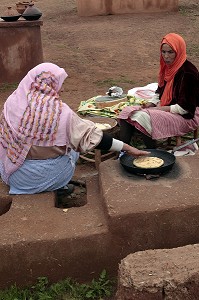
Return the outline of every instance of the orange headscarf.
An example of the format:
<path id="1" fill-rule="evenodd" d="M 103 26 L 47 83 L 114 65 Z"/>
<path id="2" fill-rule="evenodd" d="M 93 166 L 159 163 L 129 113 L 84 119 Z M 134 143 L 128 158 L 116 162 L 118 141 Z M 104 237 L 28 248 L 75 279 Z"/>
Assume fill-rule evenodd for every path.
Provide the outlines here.
<path id="1" fill-rule="evenodd" d="M 184 39 L 179 35 L 174 33 L 170 33 L 163 37 L 163 38 L 161 42 L 160 52 L 162 48 L 162 45 L 166 43 L 167 44 L 175 51 L 176 55 L 174 62 L 170 65 L 166 65 L 163 59 L 162 54 L 160 54 L 160 67 L 158 84 L 161 88 L 164 84 L 164 81 L 168 82 L 167 83 L 160 101 L 161 106 L 168 105 L 169 105 L 172 99 L 172 95 L 173 85 L 175 75 L 180 67 L 182 66 L 185 61 L 187 57 L 186 52 L 186 45 Z"/>

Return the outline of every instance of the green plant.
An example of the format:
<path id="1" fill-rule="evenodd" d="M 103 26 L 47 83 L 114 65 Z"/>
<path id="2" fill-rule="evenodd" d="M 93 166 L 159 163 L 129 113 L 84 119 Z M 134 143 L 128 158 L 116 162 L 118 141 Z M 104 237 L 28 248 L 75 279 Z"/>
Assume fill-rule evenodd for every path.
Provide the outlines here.
<path id="1" fill-rule="evenodd" d="M 104 269 L 100 275 L 98 280 L 93 279 L 90 284 L 80 284 L 76 282 L 69 278 L 50 285 L 48 279 L 45 277 L 39 277 L 36 282 L 33 286 L 21 289 L 15 285 L 12 286 L 8 289 L 0 290 L 0 300 L 77 300 L 94 299 L 101 300 L 105 297 L 110 297 L 113 289 L 113 281 L 109 280 L 107 273 Z"/>
<path id="2" fill-rule="evenodd" d="M 31 300 L 33 299 L 30 294 L 30 291 L 27 289 L 20 290 L 16 285 L 12 286 L 10 288 L 3 291 L 0 291 L 0 300 Z"/>
<path id="3" fill-rule="evenodd" d="M 188 12 L 187 11 L 187 7 L 185 6 L 181 6 L 183 5 L 179 6 L 179 11 L 182 15 L 186 15 Z"/>
<path id="4" fill-rule="evenodd" d="M 123 84 L 129 84 L 133 85 L 134 83 L 133 81 L 127 78 L 123 75 L 120 75 L 120 78 L 117 79 L 109 78 L 102 80 L 98 80 L 94 82 L 97 86 L 103 87 L 104 86 L 108 87 L 115 86 L 119 86 Z"/>
<path id="5" fill-rule="evenodd" d="M 1 84 L 0 85 L 0 92 L 2 92 L 11 91 L 16 89 L 18 85 L 18 83 L 11 83 L 13 84 L 9 83 L 3 83 Z"/>
<path id="6" fill-rule="evenodd" d="M 104 269 L 100 275 L 99 280 L 97 281 L 93 279 L 90 286 L 89 290 L 86 293 L 86 299 L 102 299 L 103 296 L 110 297 L 111 296 L 112 288 L 111 290 L 112 283 L 108 278 L 107 274 L 105 270 Z"/>

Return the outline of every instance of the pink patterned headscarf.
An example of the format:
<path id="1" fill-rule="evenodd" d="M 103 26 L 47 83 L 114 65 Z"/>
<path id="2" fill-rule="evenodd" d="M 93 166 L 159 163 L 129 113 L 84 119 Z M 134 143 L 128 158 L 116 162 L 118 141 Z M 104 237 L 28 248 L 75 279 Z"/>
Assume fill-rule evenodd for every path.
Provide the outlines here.
<path id="1" fill-rule="evenodd" d="M 70 120 L 72 113 L 70 108 L 60 100 L 58 92 L 59 92 L 65 79 L 68 76 L 64 69 L 52 63 L 43 63 L 30 70 L 28 73 L 19 84 L 18 88 L 9 96 L 4 105 L 4 109 L 0 118 L 0 157 L 1 169 L 3 169 L 4 181 L 8 181 L 9 176 L 23 164 L 29 150 L 32 145 L 43 146 L 59 146 L 66 145 L 69 141 L 67 128 L 69 128 Z"/>

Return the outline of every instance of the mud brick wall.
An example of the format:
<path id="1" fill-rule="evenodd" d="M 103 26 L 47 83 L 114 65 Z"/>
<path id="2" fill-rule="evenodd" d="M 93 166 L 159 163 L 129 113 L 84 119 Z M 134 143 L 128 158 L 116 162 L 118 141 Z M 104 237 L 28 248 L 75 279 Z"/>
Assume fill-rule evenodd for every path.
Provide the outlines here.
<path id="1" fill-rule="evenodd" d="M 178 9 L 178 0 L 122 0 L 77 0 L 77 5 L 78 15 L 81 16 L 107 15 L 112 14 L 138 13 L 143 12 L 152 12 L 169 11 L 173 11 Z"/>
<path id="2" fill-rule="evenodd" d="M 118 287 L 116 299 L 119 300 L 157 300 L 190 299 L 194 300 L 199 299 L 199 245 L 195 244 L 177 248 L 169 249 L 148 250 L 131 254 L 121 261 L 118 274 Z"/>
<path id="3" fill-rule="evenodd" d="M 43 22 L 39 20 L 37 21 L 25 21 L 19 20 L 14 22 L 10 22 L 0 21 L 0 71 L 0 83 L 16 83 L 20 81 L 27 73 L 31 69 L 37 65 L 43 62 L 43 53 L 41 37 L 41 32 L 40 28 L 43 24 Z"/>

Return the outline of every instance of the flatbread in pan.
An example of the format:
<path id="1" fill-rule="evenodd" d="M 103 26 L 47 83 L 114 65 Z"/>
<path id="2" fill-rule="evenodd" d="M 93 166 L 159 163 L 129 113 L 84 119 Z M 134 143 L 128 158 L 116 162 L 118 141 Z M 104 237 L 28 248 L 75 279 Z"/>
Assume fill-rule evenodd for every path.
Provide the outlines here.
<path id="1" fill-rule="evenodd" d="M 136 167 L 141 168 L 148 169 L 157 168 L 161 167 L 164 163 L 164 160 L 160 158 L 156 157 L 151 157 L 153 156 L 148 157 L 149 156 L 145 157 L 140 157 L 133 160 L 133 163 Z"/>
<path id="2" fill-rule="evenodd" d="M 136 167 L 133 163 L 133 161 L 137 158 L 134 158 L 130 155 L 126 153 L 120 157 L 120 163 L 125 170 L 132 174 L 140 175 L 153 174 L 157 175 L 155 174 L 161 175 L 159 174 L 164 174 L 171 170 L 174 164 L 175 164 L 176 158 L 173 154 L 161 149 L 144 149 L 149 152 L 151 153 L 146 157 L 156 157 L 160 158 L 164 161 L 163 165 L 157 168 L 142 168 Z"/>

